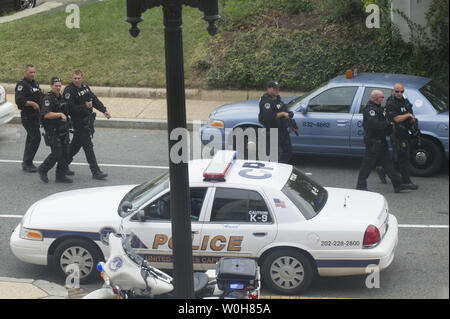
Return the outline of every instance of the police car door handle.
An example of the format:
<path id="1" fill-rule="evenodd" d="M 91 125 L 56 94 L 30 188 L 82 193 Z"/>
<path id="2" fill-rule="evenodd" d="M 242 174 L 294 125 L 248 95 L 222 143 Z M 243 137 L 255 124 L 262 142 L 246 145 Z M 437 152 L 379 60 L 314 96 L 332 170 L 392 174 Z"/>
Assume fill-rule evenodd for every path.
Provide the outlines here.
<path id="1" fill-rule="evenodd" d="M 349 122 L 349 120 L 337 120 L 336 122 L 338 126 L 346 126 Z"/>
<path id="2" fill-rule="evenodd" d="M 263 237 L 267 236 L 267 232 L 255 232 L 252 234 L 256 237 Z"/>

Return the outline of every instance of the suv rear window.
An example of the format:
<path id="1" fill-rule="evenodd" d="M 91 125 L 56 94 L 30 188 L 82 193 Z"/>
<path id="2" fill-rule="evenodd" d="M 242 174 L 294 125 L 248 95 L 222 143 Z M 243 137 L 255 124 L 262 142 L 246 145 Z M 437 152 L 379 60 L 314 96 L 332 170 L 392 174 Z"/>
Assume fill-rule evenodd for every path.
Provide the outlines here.
<path id="1" fill-rule="evenodd" d="M 327 191 L 321 186 L 305 175 L 296 168 L 294 166 L 292 173 L 282 191 L 294 204 L 300 211 L 307 220 L 308 220 L 316 216 L 321 210 L 325 204 L 328 196 Z"/>
<path id="2" fill-rule="evenodd" d="M 449 93 L 448 88 L 445 88 L 436 82 L 434 81 L 430 81 L 421 88 L 419 90 L 429 101 L 431 103 L 438 113 L 442 113 L 449 110 Z"/>

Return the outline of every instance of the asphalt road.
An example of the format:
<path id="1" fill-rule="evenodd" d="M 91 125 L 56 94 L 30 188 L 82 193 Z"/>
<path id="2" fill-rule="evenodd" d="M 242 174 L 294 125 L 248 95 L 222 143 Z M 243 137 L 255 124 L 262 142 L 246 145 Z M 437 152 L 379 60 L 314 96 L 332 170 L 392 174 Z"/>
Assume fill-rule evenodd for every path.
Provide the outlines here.
<path id="1" fill-rule="evenodd" d="M 97 129 L 94 140 L 96 155 L 102 169 L 110 175 L 107 181 L 97 181 L 92 179 L 82 151 L 76 156 L 72 168 L 76 173 L 73 184 L 65 185 L 54 183 L 54 170 L 49 172 L 50 184 L 42 184 L 37 175 L 23 172 L 20 165 L 24 144 L 24 131 L 21 125 L 8 124 L 0 128 L 0 277 L 32 278 L 51 281 L 64 285 L 64 280 L 53 275 L 47 267 L 23 263 L 13 256 L 9 247 L 9 237 L 21 218 L 4 215 L 23 215 L 31 204 L 40 199 L 56 192 L 81 188 L 122 184 L 132 184 L 144 182 L 166 171 L 168 166 L 167 136 L 165 131 L 156 131 L 125 129 Z M 375 173 L 369 177 L 368 184 L 369 188 L 386 196 L 392 213 L 396 216 L 400 224 L 399 235 L 399 242 L 393 264 L 380 274 L 380 288 L 366 288 L 366 276 L 328 278 L 318 278 L 306 295 L 310 297 L 353 298 L 398 298 L 402 299 L 419 298 L 449 298 L 449 179 L 448 168 L 431 178 L 416 178 L 412 180 L 420 186 L 420 190 L 394 194 L 391 185 L 382 185 Z M 360 163 L 360 159 L 336 158 L 294 157 L 294 164 L 304 171 L 312 174 L 311 177 L 325 186 L 354 188 Z M 49 149 L 42 143 L 35 160 L 40 162 L 47 156 Z M 100 283 L 81 287 L 87 290 L 95 289 Z M 263 290 L 263 294 L 269 296 L 270 292 Z"/>

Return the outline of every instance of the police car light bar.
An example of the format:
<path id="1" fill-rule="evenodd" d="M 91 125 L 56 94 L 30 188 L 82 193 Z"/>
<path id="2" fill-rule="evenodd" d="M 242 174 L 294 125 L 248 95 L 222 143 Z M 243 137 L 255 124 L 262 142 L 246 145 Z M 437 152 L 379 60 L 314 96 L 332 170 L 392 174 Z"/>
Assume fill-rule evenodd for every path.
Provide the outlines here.
<path id="1" fill-rule="evenodd" d="M 235 160 L 237 156 L 237 151 L 223 150 L 225 151 L 218 151 L 213 158 L 203 173 L 204 181 L 225 181 L 225 176 L 232 164 Z"/>

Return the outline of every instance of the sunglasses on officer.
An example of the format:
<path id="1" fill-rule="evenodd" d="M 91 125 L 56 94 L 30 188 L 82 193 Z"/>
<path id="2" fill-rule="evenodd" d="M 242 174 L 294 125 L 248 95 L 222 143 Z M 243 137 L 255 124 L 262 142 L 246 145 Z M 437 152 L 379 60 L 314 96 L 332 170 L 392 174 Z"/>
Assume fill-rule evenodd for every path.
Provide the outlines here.
<path id="1" fill-rule="evenodd" d="M 396 93 L 404 93 L 404 90 L 395 90 Z"/>

